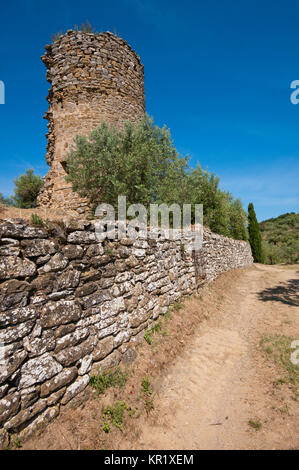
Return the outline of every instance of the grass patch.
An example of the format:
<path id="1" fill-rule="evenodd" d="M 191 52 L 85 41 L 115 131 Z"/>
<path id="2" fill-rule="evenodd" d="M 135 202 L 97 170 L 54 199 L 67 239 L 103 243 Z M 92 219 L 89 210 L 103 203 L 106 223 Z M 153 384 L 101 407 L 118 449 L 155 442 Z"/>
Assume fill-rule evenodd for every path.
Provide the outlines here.
<path id="1" fill-rule="evenodd" d="M 145 398 L 145 402 L 144 404 L 146 412 L 148 415 L 154 408 L 153 401 L 152 397 L 146 395 Z"/>
<path id="2" fill-rule="evenodd" d="M 289 410 L 287 404 L 284 404 L 283 406 L 278 409 L 279 410 L 281 414 L 285 414 L 289 415 Z"/>
<path id="3" fill-rule="evenodd" d="M 164 318 L 167 323 L 171 318 L 171 314 L 169 310 L 164 314 Z"/>
<path id="4" fill-rule="evenodd" d="M 103 418 L 105 419 L 103 428 L 105 426 L 107 427 L 106 428 L 110 430 L 110 425 L 111 425 L 120 429 L 121 430 L 123 429 L 123 425 L 124 413 L 127 409 L 128 408 L 125 402 L 121 402 L 117 401 L 115 404 L 108 406 L 103 409 Z"/>
<path id="5" fill-rule="evenodd" d="M 277 385 L 285 384 L 286 382 L 287 381 L 283 378 L 279 378 L 275 383 Z"/>
<path id="6" fill-rule="evenodd" d="M 102 429 L 105 433 L 109 433 L 113 426 L 123 431 L 123 427 L 125 415 L 126 411 L 130 417 L 134 417 L 136 410 L 130 407 L 123 401 L 118 401 L 111 405 L 104 408 L 102 413 L 103 423 Z"/>
<path id="7" fill-rule="evenodd" d="M 31 223 L 35 226 L 44 227 L 45 223 L 44 222 L 37 214 L 33 213 L 32 212 L 31 219 Z"/>
<path id="8" fill-rule="evenodd" d="M 14 441 L 14 446 L 17 448 L 21 448 L 22 446 L 20 440 L 18 436 L 15 436 Z"/>
<path id="9" fill-rule="evenodd" d="M 118 367 L 115 368 L 107 371 L 105 370 L 103 374 L 99 374 L 90 376 L 90 384 L 97 392 L 97 394 L 103 394 L 107 388 L 112 387 L 117 387 L 122 388 L 125 384 L 127 380 L 128 376 L 128 372 L 124 372 Z"/>
<path id="10" fill-rule="evenodd" d="M 248 421 L 248 425 L 254 429 L 256 430 L 260 430 L 262 428 L 262 424 L 259 419 L 254 419 L 256 420 L 251 419 Z"/>
<path id="11" fill-rule="evenodd" d="M 154 408 L 152 395 L 153 393 L 151 385 L 147 377 L 144 377 L 141 384 L 141 390 L 144 397 L 144 406 L 147 414 L 149 414 L 151 410 L 155 409 Z"/>
<path id="12" fill-rule="evenodd" d="M 141 385 L 142 392 L 146 395 L 148 395 L 148 396 L 152 394 L 152 389 L 149 381 L 147 377 L 143 378 Z"/>
<path id="13" fill-rule="evenodd" d="M 162 332 L 162 326 L 163 326 L 161 321 L 158 321 L 154 326 L 146 331 L 144 337 L 145 341 L 150 345 L 152 344 L 153 336 L 156 333 L 161 333 L 163 337 L 166 337 L 168 333 L 164 328 Z M 183 302 L 182 300 L 178 300 L 173 303 L 173 304 L 170 308 L 163 316 L 163 320 L 164 326 L 171 318 L 171 312 L 173 312 L 181 310 L 183 306 Z"/>
<path id="14" fill-rule="evenodd" d="M 162 326 L 161 321 L 160 321 L 156 323 L 151 329 L 147 330 L 144 336 L 144 338 L 149 345 L 153 344 L 152 343 L 152 338 L 153 334 L 161 331 Z"/>
<path id="15" fill-rule="evenodd" d="M 182 307 L 182 303 L 181 301 L 177 301 L 175 302 L 174 302 L 173 306 L 173 310 L 177 311 L 181 309 Z"/>
<path id="16" fill-rule="evenodd" d="M 104 421 L 104 423 L 102 427 L 102 430 L 106 433 L 107 433 L 111 432 L 111 428 L 108 422 L 106 421 Z"/>
<path id="17" fill-rule="evenodd" d="M 111 248 L 105 248 L 104 250 L 104 254 L 106 254 L 110 256 L 111 257 L 115 257 L 115 253 L 114 252 Z"/>
<path id="18" fill-rule="evenodd" d="M 294 339 L 283 335 L 264 335 L 262 338 L 260 343 L 262 350 L 266 352 L 267 354 L 282 371 L 284 374 L 284 376 L 279 378 L 278 382 L 283 383 L 287 382 L 291 384 L 295 389 L 296 395 L 298 390 L 299 372 L 299 365 L 294 364 L 291 360 L 291 354 L 295 351 L 290 347 Z"/>

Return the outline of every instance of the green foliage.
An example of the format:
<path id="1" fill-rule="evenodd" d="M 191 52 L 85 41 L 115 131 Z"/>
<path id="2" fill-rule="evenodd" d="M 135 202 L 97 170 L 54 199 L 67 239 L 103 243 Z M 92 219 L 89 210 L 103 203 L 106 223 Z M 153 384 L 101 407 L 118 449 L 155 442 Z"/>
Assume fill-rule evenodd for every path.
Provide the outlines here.
<path id="1" fill-rule="evenodd" d="M 252 427 L 252 428 L 256 430 L 260 430 L 262 428 L 262 424 L 259 419 L 251 419 L 248 421 L 248 425 Z"/>
<path id="2" fill-rule="evenodd" d="M 128 374 L 127 372 L 124 372 L 118 367 L 104 372 L 103 374 L 93 375 L 90 378 L 90 385 L 95 388 L 98 394 L 103 394 L 107 388 L 116 386 L 120 388 L 124 386 L 127 380 Z"/>
<path id="3" fill-rule="evenodd" d="M 0 204 L 3 204 L 7 206 L 13 206 L 14 202 L 12 197 L 7 197 L 9 198 L 4 197 L 4 196 L 0 191 Z"/>
<path id="4" fill-rule="evenodd" d="M 173 305 L 173 310 L 177 311 L 181 309 L 182 307 L 182 301 L 178 301 L 180 300 L 176 301 L 175 301 Z"/>
<path id="5" fill-rule="evenodd" d="M 251 202 L 248 207 L 248 224 L 249 240 L 251 247 L 253 257 L 255 262 L 263 263 L 264 259 L 262 249 L 262 239 L 258 222 L 256 216 L 253 204 Z"/>
<path id="6" fill-rule="evenodd" d="M 224 191 L 219 188 L 219 177 L 214 174 L 202 169 L 199 163 L 196 169 L 192 169 L 187 178 L 186 185 L 184 189 L 185 198 L 194 204 L 203 204 L 203 215 L 204 225 L 207 225 L 213 232 L 239 239 L 247 240 L 246 221 L 246 215 L 239 199 L 235 200 L 230 193 Z"/>
<path id="7" fill-rule="evenodd" d="M 22 447 L 21 442 L 18 436 L 16 435 L 14 438 L 14 444 L 15 448 L 20 448 Z"/>
<path id="8" fill-rule="evenodd" d="M 123 402 L 117 401 L 115 404 L 108 406 L 104 408 L 102 416 L 103 416 L 104 422 L 103 430 L 106 432 L 110 432 L 110 427 L 111 425 L 118 428 L 122 431 L 123 427 L 124 414 L 129 408 L 125 402 Z"/>
<path id="9" fill-rule="evenodd" d="M 171 314 L 169 310 L 164 314 L 164 319 L 167 323 L 171 318 Z"/>
<path id="10" fill-rule="evenodd" d="M 299 374 L 299 364 L 294 364 L 291 360 L 291 355 L 294 350 L 291 347 L 292 342 L 297 339 L 294 337 L 290 337 L 282 335 L 277 334 L 275 335 L 264 335 L 261 339 L 260 343 L 261 347 L 275 363 L 283 373 L 285 376 L 279 379 L 280 383 L 286 382 L 289 383 L 290 387 L 294 392 L 294 396 L 298 398 L 298 394 Z"/>
<path id="11" fill-rule="evenodd" d="M 42 227 L 46 224 L 44 222 L 37 214 L 33 213 L 31 216 L 31 223 L 34 225 Z"/>
<path id="12" fill-rule="evenodd" d="M 154 409 L 154 405 L 152 397 L 151 397 L 147 395 L 145 397 L 144 407 L 145 406 L 146 413 L 148 414 Z"/>
<path id="13" fill-rule="evenodd" d="M 149 345 L 153 344 L 152 343 L 152 335 L 157 332 L 160 332 L 162 327 L 161 322 L 159 321 L 150 329 L 145 332 L 144 338 Z"/>
<path id="14" fill-rule="evenodd" d="M 72 182 L 73 189 L 83 196 L 87 197 L 95 204 L 104 201 L 117 207 L 118 195 L 126 195 L 128 205 L 138 202 L 148 207 L 150 203 L 157 202 L 160 195 L 160 188 L 166 178 L 169 182 L 169 174 L 179 169 L 183 163 L 180 159 L 170 139 L 169 131 L 165 128 L 160 129 L 153 125 L 153 120 L 145 118 L 137 125 L 126 123 L 124 130 L 119 130 L 104 123 L 92 132 L 89 139 L 79 136 L 75 139 L 76 147 L 70 154 L 67 162 L 68 180 Z"/>
<path id="15" fill-rule="evenodd" d="M 15 187 L 14 190 L 14 203 L 15 207 L 22 208 L 32 208 L 36 207 L 36 202 L 38 194 L 40 190 L 43 185 L 43 181 L 39 176 L 34 174 L 34 169 L 28 169 L 25 174 L 20 176 L 14 180 Z"/>
<path id="16" fill-rule="evenodd" d="M 142 381 L 141 386 L 142 392 L 146 395 L 150 396 L 152 393 L 152 389 L 148 378 L 146 377 L 144 377 Z"/>
<path id="17" fill-rule="evenodd" d="M 151 330 L 149 330 L 145 332 L 144 338 L 146 342 L 150 345 L 151 345 L 152 341 L 152 334 Z"/>
<path id="18" fill-rule="evenodd" d="M 241 240 L 248 240 L 248 234 L 246 226 L 247 224 L 247 218 L 242 206 L 240 199 L 233 200 L 232 198 L 229 206 L 230 208 L 229 214 L 230 220 L 230 234 L 234 239 Z"/>
<path id="19" fill-rule="evenodd" d="M 108 422 L 106 421 L 104 421 L 104 423 L 102 427 L 102 429 L 105 433 L 109 433 L 111 430 L 111 428 Z"/>
<path id="20" fill-rule="evenodd" d="M 144 397 L 144 406 L 147 414 L 149 414 L 154 408 L 153 400 L 152 396 L 153 392 L 151 385 L 148 378 L 146 377 L 144 377 L 141 384 L 141 391 Z"/>
<path id="21" fill-rule="evenodd" d="M 104 253 L 110 256 L 110 257 L 114 257 L 115 255 L 114 251 L 110 248 L 105 248 L 104 251 Z"/>
<path id="22" fill-rule="evenodd" d="M 298 235 L 299 227 L 299 213 L 287 213 L 275 218 L 269 219 L 260 223 L 260 228 L 263 241 L 263 247 L 265 258 L 265 264 L 274 264 L 281 263 L 294 264 L 299 262 L 299 239 Z"/>
<path id="23" fill-rule="evenodd" d="M 219 178 L 198 166 L 195 170 L 189 166 L 189 158 L 179 155 L 171 139 L 170 132 L 166 127 L 160 128 L 153 123 L 153 119 L 145 115 L 139 124 L 126 123 L 123 130 L 108 126 L 105 122 L 91 133 L 89 137 L 77 136 L 73 147 L 69 153 L 67 163 L 68 181 L 72 183 L 73 190 L 82 196 L 88 198 L 95 207 L 101 202 L 106 202 L 117 208 L 118 195 L 126 195 L 128 205 L 139 203 L 149 208 L 150 204 L 179 204 L 182 209 L 184 203 L 192 205 L 192 222 L 194 222 L 195 210 L 195 204 L 203 204 L 204 224 L 210 227 L 214 232 L 240 239 L 247 239 L 246 222 L 246 215 L 239 200 L 234 200 L 232 196 L 219 188 Z"/>

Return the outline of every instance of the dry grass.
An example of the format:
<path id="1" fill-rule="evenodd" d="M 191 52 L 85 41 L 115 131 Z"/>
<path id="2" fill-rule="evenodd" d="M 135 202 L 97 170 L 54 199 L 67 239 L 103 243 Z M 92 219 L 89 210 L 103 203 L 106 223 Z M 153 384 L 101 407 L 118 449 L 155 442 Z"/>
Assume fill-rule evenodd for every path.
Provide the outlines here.
<path id="1" fill-rule="evenodd" d="M 46 220 L 60 220 L 73 217 L 78 218 L 78 213 L 67 210 L 61 209 L 62 210 L 56 209 L 40 208 L 26 209 L 22 209 L 11 207 L 6 206 L 0 203 L 0 219 L 17 218 L 21 218 L 25 220 L 30 222 L 32 214 L 36 214 L 45 221 Z"/>

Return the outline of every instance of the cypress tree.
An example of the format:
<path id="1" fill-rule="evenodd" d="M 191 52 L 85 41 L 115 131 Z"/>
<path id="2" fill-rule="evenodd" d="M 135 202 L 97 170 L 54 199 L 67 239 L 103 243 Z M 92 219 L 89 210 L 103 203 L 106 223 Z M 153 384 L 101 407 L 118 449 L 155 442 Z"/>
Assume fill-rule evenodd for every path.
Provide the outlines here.
<path id="1" fill-rule="evenodd" d="M 254 262 L 263 263 L 264 259 L 263 260 L 262 243 L 262 239 L 258 222 L 256 216 L 253 204 L 251 202 L 248 207 L 248 225 L 249 241 L 251 246 L 253 258 L 254 258 Z"/>

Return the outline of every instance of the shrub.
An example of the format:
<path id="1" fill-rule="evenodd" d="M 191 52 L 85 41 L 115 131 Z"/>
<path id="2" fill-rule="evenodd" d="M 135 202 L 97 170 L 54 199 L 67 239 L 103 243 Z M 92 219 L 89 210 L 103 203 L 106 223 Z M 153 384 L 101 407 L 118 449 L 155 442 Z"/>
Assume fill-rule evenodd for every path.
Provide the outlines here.
<path id="1" fill-rule="evenodd" d="M 43 181 L 39 176 L 34 174 L 34 169 L 28 169 L 25 174 L 20 176 L 14 180 L 15 187 L 14 192 L 14 196 L 15 206 L 19 208 L 32 208 L 36 207 L 36 202 L 38 194 L 40 190 L 43 185 Z"/>
<path id="2" fill-rule="evenodd" d="M 138 203 L 142 204 L 147 208 L 152 204 L 177 204 L 182 208 L 184 204 L 192 204 L 192 223 L 195 217 L 195 204 L 203 204 L 204 224 L 209 226 L 214 232 L 240 239 L 247 239 L 246 224 L 246 215 L 239 200 L 234 200 L 232 196 L 219 188 L 219 178 L 198 166 L 195 170 L 189 166 L 189 158 L 179 155 L 171 138 L 169 130 L 165 127 L 160 128 L 154 124 L 153 119 L 146 115 L 138 124 L 126 123 L 124 129 L 120 130 L 115 127 L 110 127 L 104 122 L 87 137 L 81 136 L 76 136 L 73 147 L 67 157 L 67 179 L 72 185 L 74 191 L 78 192 L 80 196 L 85 197 L 96 207 L 101 201 L 113 205 L 116 209 L 119 195 L 126 195 L 128 205 Z"/>
<path id="3" fill-rule="evenodd" d="M 3 204 L 7 206 L 11 206 L 15 203 L 14 202 L 12 197 L 7 197 L 9 198 L 4 197 L 4 196 L 0 191 L 0 204 Z"/>
<path id="4" fill-rule="evenodd" d="M 180 160 L 176 151 L 170 139 L 169 131 L 165 128 L 161 129 L 154 125 L 152 120 L 146 117 L 138 124 L 126 123 L 124 130 L 120 130 L 109 126 L 105 123 L 91 133 L 89 139 L 77 135 L 75 142 L 75 147 L 70 153 L 67 161 L 68 179 L 72 184 L 74 190 L 84 197 L 88 197 L 91 202 L 95 205 L 102 201 L 117 206 L 118 195 L 126 195 L 128 204 L 140 203 L 148 207 L 150 203 L 155 202 L 159 199 L 160 193 L 159 189 L 162 183 L 169 181 L 170 173 L 177 171 L 184 164 L 184 160 Z"/>

